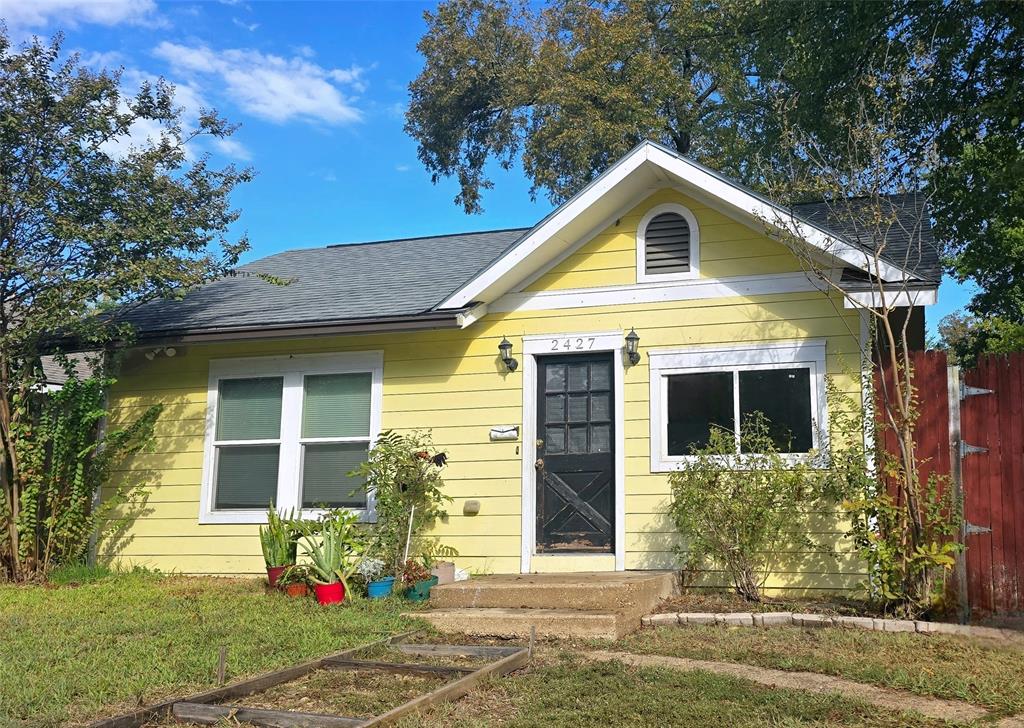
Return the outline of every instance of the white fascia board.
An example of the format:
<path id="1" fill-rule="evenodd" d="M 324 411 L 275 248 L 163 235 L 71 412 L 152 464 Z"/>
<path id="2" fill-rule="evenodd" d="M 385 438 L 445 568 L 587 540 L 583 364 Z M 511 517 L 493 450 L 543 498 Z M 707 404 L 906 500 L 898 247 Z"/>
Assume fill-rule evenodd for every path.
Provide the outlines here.
<path id="1" fill-rule="evenodd" d="M 645 146 L 640 146 L 623 158 L 532 230 L 522 241 L 478 276 L 469 282 L 441 304 L 438 308 L 442 309 L 463 307 L 474 301 L 487 301 L 506 292 L 518 281 L 508 281 L 506 286 L 489 297 L 485 293 L 508 276 L 519 265 L 548 241 L 557 237 L 564 228 L 640 167 L 646 161 Z M 517 275 L 517 279 L 523 278 L 529 271 L 524 271 Z M 572 245 L 575 241 L 563 241 L 565 245 Z"/>
<path id="2" fill-rule="evenodd" d="M 937 289 L 925 289 L 923 290 L 910 290 L 847 292 L 844 295 L 844 306 L 849 309 L 860 308 L 901 307 L 929 306 L 937 303 Z"/>
<path id="3" fill-rule="evenodd" d="M 886 280 L 900 281 L 907 279 L 907 272 L 898 267 L 877 259 L 873 255 L 842 240 L 811 223 L 793 218 L 789 211 L 740 188 L 686 160 L 650 144 L 646 149 L 649 160 L 686 183 L 695 186 L 715 198 L 757 220 L 778 227 L 773 221 L 783 221 L 788 230 L 812 246 L 846 263 L 866 272 L 875 273 L 876 261 L 878 266 L 878 273 Z"/>
<path id="4" fill-rule="evenodd" d="M 457 323 L 460 329 L 465 329 L 486 315 L 488 311 L 488 307 L 486 303 L 481 303 L 469 310 L 456 316 Z"/>

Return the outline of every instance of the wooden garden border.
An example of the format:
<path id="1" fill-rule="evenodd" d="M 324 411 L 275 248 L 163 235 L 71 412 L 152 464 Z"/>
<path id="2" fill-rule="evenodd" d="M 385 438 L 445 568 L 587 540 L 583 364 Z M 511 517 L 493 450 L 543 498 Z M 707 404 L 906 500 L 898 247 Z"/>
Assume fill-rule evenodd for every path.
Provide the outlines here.
<path id="1" fill-rule="evenodd" d="M 398 642 L 417 633 L 407 632 L 191 696 L 171 699 L 118 716 L 93 722 L 87 728 L 138 728 L 151 719 L 172 715 L 183 720 L 212 724 L 229 717 L 256 725 L 277 728 L 347 728 L 387 725 L 404 716 L 462 696 L 474 689 L 486 678 L 506 674 L 525 665 L 531 656 L 529 648 L 469 645 L 441 645 Z M 241 697 L 297 679 L 318 669 L 377 670 L 400 674 L 437 675 L 457 678 L 428 693 L 419 696 L 380 715 L 364 719 L 333 715 L 251 708 L 235 705 L 217 705 L 214 701 Z M 384 662 L 354 659 L 355 654 L 377 645 L 389 645 L 406 654 L 429 656 L 454 655 L 498 658 L 479 668 Z"/>

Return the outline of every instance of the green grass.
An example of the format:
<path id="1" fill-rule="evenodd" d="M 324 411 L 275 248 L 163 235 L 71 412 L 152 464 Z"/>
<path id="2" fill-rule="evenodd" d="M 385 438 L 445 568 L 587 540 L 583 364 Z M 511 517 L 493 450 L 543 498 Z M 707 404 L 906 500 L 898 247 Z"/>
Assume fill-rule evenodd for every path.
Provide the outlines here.
<path id="1" fill-rule="evenodd" d="M 585 663 L 565 654 L 540 661 L 523 673 L 492 681 L 454 704 L 439 707 L 425 716 L 408 719 L 400 724 L 404 728 L 426 725 L 454 728 L 497 726 L 504 728 L 606 728 L 610 726 L 676 726 L 720 728 L 724 726 L 766 727 L 817 726 L 909 727 L 950 725 L 915 715 L 890 713 L 841 697 L 761 687 L 740 679 L 699 671 L 689 672 L 666 669 L 629 667 L 618 663 Z"/>
<path id="2" fill-rule="evenodd" d="M 173 695 L 209 687 L 213 683 L 219 646 L 227 646 L 228 679 L 273 669 L 389 635 L 410 627 L 398 614 L 410 605 L 396 601 L 362 601 L 346 606 L 319 607 L 312 599 L 290 599 L 281 594 L 267 594 L 257 580 L 196 579 L 132 573 L 88 580 L 76 587 L 0 586 L 0 726 L 55 726 L 111 714 Z"/>
<path id="3" fill-rule="evenodd" d="M 786 670 L 818 672 L 932 696 L 960 700 L 987 707 L 1001 714 L 1024 712 L 1024 649 L 1019 645 L 990 645 L 955 637 L 833 629 L 802 630 L 793 628 L 757 629 L 689 626 L 642 631 L 615 645 L 615 649 L 707 660 L 728 661 Z"/>

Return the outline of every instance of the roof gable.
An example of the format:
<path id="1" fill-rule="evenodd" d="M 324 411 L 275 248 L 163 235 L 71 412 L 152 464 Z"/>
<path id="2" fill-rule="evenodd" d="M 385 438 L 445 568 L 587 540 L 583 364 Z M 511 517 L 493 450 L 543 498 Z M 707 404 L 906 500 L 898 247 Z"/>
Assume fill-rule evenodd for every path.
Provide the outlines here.
<path id="1" fill-rule="evenodd" d="M 784 220 L 809 245 L 834 259 L 838 264 L 864 271 L 874 271 L 874 254 L 856 241 L 851 241 L 811 220 L 797 217 L 795 213 L 695 162 L 650 141 L 639 145 L 530 230 L 484 270 L 446 299 L 438 308 L 461 308 L 473 302 L 492 302 L 522 281 L 555 262 L 581 240 L 589 238 L 612 222 L 621 210 L 630 208 L 657 188 L 674 186 L 695 198 L 717 206 L 734 218 L 756 228 L 763 228 L 765 221 Z M 879 270 L 886 281 L 901 281 L 912 277 L 904 266 L 882 259 Z"/>

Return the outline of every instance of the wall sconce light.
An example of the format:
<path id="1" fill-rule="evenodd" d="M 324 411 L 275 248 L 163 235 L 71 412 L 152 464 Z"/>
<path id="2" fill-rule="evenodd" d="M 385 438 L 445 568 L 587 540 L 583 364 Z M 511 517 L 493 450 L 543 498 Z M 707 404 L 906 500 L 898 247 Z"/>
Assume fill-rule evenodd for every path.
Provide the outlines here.
<path id="1" fill-rule="evenodd" d="M 510 372 L 514 372 L 518 366 L 518 361 L 511 356 L 512 343 L 506 338 L 504 336 L 498 347 L 499 349 L 501 359 Z"/>
<path id="2" fill-rule="evenodd" d="M 632 326 L 630 332 L 625 336 L 626 353 L 630 365 L 635 365 L 639 363 L 641 358 L 638 352 L 639 337 Z"/>
<path id="3" fill-rule="evenodd" d="M 177 350 L 172 347 L 161 347 L 145 352 L 146 359 L 153 361 L 156 357 L 158 355 L 162 354 L 167 357 L 173 357 L 177 354 Z"/>

